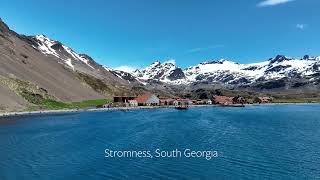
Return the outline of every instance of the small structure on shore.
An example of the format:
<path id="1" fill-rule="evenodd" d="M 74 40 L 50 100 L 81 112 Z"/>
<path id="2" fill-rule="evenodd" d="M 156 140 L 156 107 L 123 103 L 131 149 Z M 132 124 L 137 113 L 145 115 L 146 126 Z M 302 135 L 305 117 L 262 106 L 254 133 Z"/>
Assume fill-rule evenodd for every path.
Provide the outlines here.
<path id="1" fill-rule="evenodd" d="M 150 93 L 146 93 L 146 94 L 141 95 L 134 99 L 135 100 L 136 100 L 139 106 L 156 106 L 160 105 L 160 99 L 155 95 Z"/>
<path id="2" fill-rule="evenodd" d="M 208 100 L 199 99 L 195 101 L 193 101 L 193 104 L 198 105 L 203 105 L 207 104 L 207 102 Z"/>
<path id="3" fill-rule="evenodd" d="M 193 102 L 191 100 L 187 99 L 176 99 L 173 103 L 174 106 L 187 105 L 188 105 L 188 106 L 193 104 Z"/>
<path id="4" fill-rule="evenodd" d="M 188 99 L 178 99 L 174 101 L 175 108 L 179 110 L 186 110 L 188 109 L 191 104 L 192 106 L 192 101 Z"/>
<path id="5" fill-rule="evenodd" d="M 103 103 L 102 108 L 111 108 L 112 107 L 112 103 L 106 103 L 108 104 L 104 104 Z"/>
<path id="6" fill-rule="evenodd" d="M 264 104 L 268 103 L 272 103 L 272 98 L 270 97 L 258 97 L 254 99 L 254 103 Z"/>
<path id="7" fill-rule="evenodd" d="M 130 107 L 137 107 L 138 106 L 138 102 L 135 100 L 129 100 L 128 103 Z"/>

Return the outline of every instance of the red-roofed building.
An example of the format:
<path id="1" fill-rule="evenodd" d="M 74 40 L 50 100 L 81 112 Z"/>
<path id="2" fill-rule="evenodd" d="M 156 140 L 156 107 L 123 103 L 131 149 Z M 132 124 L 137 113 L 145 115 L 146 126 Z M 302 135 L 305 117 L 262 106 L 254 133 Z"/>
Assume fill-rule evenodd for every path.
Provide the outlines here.
<path id="1" fill-rule="evenodd" d="M 163 105 L 173 105 L 173 104 L 176 99 L 168 98 L 160 98 L 160 104 Z"/>
<path id="2" fill-rule="evenodd" d="M 160 101 L 158 97 L 155 95 L 150 93 L 146 93 L 146 94 L 141 95 L 134 99 L 137 101 L 137 102 L 139 106 L 156 106 L 160 105 Z"/>
<path id="3" fill-rule="evenodd" d="M 213 103 L 215 104 L 219 104 L 224 105 L 233 104 L 233 98 L 235 97 L 221 96 L 214 96 L 213 99 Z"/>

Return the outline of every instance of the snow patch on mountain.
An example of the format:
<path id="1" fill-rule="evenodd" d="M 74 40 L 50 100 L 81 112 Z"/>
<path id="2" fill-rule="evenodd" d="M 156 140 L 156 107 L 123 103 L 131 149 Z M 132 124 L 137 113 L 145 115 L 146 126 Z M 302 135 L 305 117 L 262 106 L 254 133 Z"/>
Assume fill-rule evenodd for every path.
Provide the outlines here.
<path id="1" fill-rule="evenodd" d="M 74 66 L 72 62 L 73 61 L 80 61 L 84 63 L 91 68 L 94 69 L 94 67 L 90 65 L 90 61 L 84 56 L 82 56 L 80 55 L 70 48 L 64 45 L 57 41 L 49 39 L 49 38 L 44 35 L 38 35 L 33 37 L 35 38 L 37 45 L 38 43 L 38 47 L 32 46 L 35 48 L 39 50 L 44 54 L 48 55 L 52 55 L 60 59 L 66 63 L 64 64 L 66 64 L 74 70 Z M 56 47 L 56 48 L 53 47 L 57 46 Z"/>
<path id="2" fill-rule="evenodd" d="M 262 67 L 269 63 L 265 62 L 252 64 L 240 64 L 230 61 L 222 59 L 223 60 L 200 63 L 199 65 L 190 67 L 188 68 L 184 71 L 188 79 L 193 82 L 197 80 L 198 75 L 204 75 L 214 77 L 219 77 L 219 74 L 232 74 L 243 77 L 247 77 L 251 79 L 254 77 L 263 75 L 265 68 Z"/>
<path id="3" fill-rule="evenodd" d="M 35 49 L 39 49 L 43 54 L 52 55 L 58 58 L 60 58 L 59 54 L 52 48 L 51 47 L 56 44 L 56 41 L 51 40 L 45 36 L 43 35 L 39 35 L 35 36 L 35 39 L 38 40 L 38 47 L 34 47 Z"/>
<path id="4" fill-rule="evenodd" d="M 72 62 L 70 58 L 66 60 L 66 64 L 70 66 L 73 70 L 75 70 L 74 65 L 73 66 Z"/>

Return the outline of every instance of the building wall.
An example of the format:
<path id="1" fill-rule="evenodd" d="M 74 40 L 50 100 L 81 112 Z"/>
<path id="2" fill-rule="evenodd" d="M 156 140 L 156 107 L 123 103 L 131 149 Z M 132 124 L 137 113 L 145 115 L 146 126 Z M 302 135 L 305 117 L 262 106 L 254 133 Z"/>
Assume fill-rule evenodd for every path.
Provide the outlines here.
<path id="1" fill-rule="evenodd" d="M 173 105 L 177 106 L 182 105 L 191 105 L 194 103 L 190 100 L 182 101 L 175 100 L 177 101 L 174 101 Z"/>
<path id="2" fill-rule="evenodd" d="M 138 106 L 138 103 L 136 102 L 131 102 L 128 104 L 132 107 Z"/>
<path id="3" fill-rule="evenodd" d="M 160 103 L 160 101 L 158 97 L 154 95 L 150 96 L 150 98 L 146 101 L 146 105 L 159 105 Z"/>
<path id="4" fill-rule="evenodd" d="M 118 96 L 113 98 L 113 102 L 123 102 L 124 103 L 130 101 L 128 100 L 132 100 L 136 97 L 130 97 L 122 96 L 124 97 Z"/>

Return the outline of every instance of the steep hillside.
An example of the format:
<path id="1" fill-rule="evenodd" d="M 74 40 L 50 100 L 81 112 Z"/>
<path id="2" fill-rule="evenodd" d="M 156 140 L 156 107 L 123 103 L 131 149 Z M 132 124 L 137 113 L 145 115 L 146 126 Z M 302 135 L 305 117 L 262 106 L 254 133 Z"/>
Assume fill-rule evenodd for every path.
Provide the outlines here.
<path id="1" fill-rule="evenodd" d="M 119 72 L 114 72 L 100 65 L 87 55 L 75 53 L 72 49 L 65 46 L 59 42 L 51 40 L 44 36 L 26 36 L 20 35 L 10 30 L 8 26 L 0 19 L 0 86 L 1 96 L 0 106 L 2 110 L 22 110 L 33 104 L 24 97 L 22 92 L 27 89 L 29 94 L 33 96 L 38 96 L 40 90 L 44 96 L 57 101 L 69 102 L 93 99 L 99 99 L 110 98 L 117 93 L 129 93 L 132 87 L 136 82 L 134 78 L 131 79 L 130 83 L 125 79 L 121 77 Z M 100 91 L 96 90 L 92 85 L 92 81 L 102 83 L 102 87 L 109 87 Z M 22 81 L 24 85 L 23 89 L 21 86 Z M 86 80 L 84 80 L 83 76 L 86 76 Z"/>

